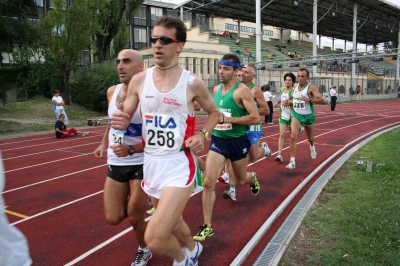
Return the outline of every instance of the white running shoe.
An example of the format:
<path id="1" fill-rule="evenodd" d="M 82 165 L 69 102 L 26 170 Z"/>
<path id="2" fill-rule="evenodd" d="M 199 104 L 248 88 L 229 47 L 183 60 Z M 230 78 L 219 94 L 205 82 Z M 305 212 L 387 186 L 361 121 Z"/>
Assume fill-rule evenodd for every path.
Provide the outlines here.
<path id="1" fill-rule="evenodd" d="M 151 249 L 146 248 L 145 250 L 141 249 L 138 249 L 138 251 L 136 255 L 135 261 L 130 265 L 132 266 L 143 266 L 147 265 L 148 261 L 152 258 L 152 254 L 150 250 Z"/>
<path id="2" fill-rule="evenodd" d="M 270 148 L 269 148 L 267 143 L 266 142 L 262 142 L 261 145 L 261 146 L 264 150 L 264 156 L 265 154 L 266 158 L 270 158 L 272 154 L 272 152 Z"/>
<path id="3" fill-rule="evenodd" d="M 229 184 L 229 174 L 225 172 L 218 178 L 218 181 L 224 183 Z"/>
<path id="4" fill-rule="evenodd" d="M 313 150 L 311 150 L 311 157 L 312 159 L 316 159 L 317 155 L 317 153 L 315 149 Z"/>
<path id="5" fill-rule="evenodd" d="M 290 160 L 289 164 L 286 166 L 286 170 L 287 169 L 291 170 L 295 168 L 295 162 L 291 160 Z"/>
<path id="6" fill-rule="evenodd" d="M 279 161 L 282 162 L 283 160 L 281 153 L 280 155 L 279 153 L 275 159 L 275 161 Z"/>
<path id="7" fill-rule="evenodd" d="M 179 263 L 174 260 L 172 265 L 174 266 L 179 265 L 190 266 L 192 265 L 192 261 L 190 255 L 191 257 L 190 253 L 191 253 L 188 248 L 184 247 L 185 248 L 182 248 L 183 253 L 185 254 L 186 258 L 184 262 L 179 262 Z"/>
<path id="8" fill-rule="evenodd" d="M 89 134 L 89 132 L 87 131 L 83 131 L 82 136 L 85 136 Z"/>
<path id="9" fill-rule="evenodd" d="M 223 198 L 228 200 L 235 201 L 236 201 L 236 195 L 235 191 L 231 190 L 227 191 L 224 191 L 223 194 Z"/>
<path id="10" fill-rule="evenodd" d="M 203 247 L 199 242 L 195 242 L 195 249 L 191 252 L 190 253 L 190 265 L 193 266 L 198 266 L 198 258 L 201 253 L 203 249 Z"/>
<path id="11" fill-rule="evenodd" d="M 304 134 L 305 130 L 304 127 L 301 127 L 299 130 L 300 135 L 301 134 Z"/>

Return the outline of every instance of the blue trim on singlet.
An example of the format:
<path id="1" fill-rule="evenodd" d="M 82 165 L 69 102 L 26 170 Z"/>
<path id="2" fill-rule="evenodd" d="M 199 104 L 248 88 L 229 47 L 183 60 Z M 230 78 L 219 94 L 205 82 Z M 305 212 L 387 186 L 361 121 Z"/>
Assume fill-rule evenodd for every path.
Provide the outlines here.
<path id="1" fill-rule="evenodd" d="M 135 137 L 142 136 L 142 123 L 138 124 L 130 123 L 129 126 L 125 132 L 124 135 L 128 137 Z"/>
<path id="2" fill-rule="evenodd" d="M 137 137 L 142 136 L 142 123 L 138 124 L 130 123 L 127 129 L 125 130 L 124 131 L 124 136 L 131 137 Z M 109 125 L 111 128 L 112 123 L 111 119 L 109 119 Z"/>

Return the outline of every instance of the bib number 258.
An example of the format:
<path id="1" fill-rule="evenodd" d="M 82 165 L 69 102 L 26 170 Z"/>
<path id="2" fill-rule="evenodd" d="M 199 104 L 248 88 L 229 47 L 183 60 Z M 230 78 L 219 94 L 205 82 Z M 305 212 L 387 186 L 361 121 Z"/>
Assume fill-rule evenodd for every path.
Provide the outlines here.
<path id="1" fill-rule="evenodd" d="M 174 132 L 170 131 L 156 130 L 150 129 L 147 131 L 148 139 L 147 145 L 156 147 L 154 146 L 169 148 L 173 148 L 175 144 L 175 140 L 174 139 L 175 135 Z"/>

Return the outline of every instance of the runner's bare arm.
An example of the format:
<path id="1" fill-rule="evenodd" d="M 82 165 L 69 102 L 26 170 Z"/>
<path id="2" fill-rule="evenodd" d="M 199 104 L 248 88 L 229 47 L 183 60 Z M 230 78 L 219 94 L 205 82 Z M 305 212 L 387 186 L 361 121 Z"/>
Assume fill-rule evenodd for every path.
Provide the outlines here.
<path id="1" fill-rule="evenodd" d="M 112 122 L 111 127 L 117 130 L 123 130 L 128 128 L 130 120 L 137 108 L 139 103 L 139 92 L 143 84 L 146 72 L 142 72 L 132 77 L 127 90 L 127 96 L 123 104 L 119 108 L 122 112 L 116 112 L 112 114 L 111 120 Z"/>
<path id="2" fill-rule="evenodd" d="M 107 121 L 106 129 L 101 142 L 98 148 L 93 152 L 95 157 L 99 159 L 104 157 L 104 152 L 106 149 L 108 142 L 108 137 L 110 128 L 109 123 L 109 121 Z M 109 87 L 107 91 L 107 95 L 108 105 L 110 105 L 110 102 L 114 93 L 116 86 L 115 85 L 110 87 Z"/>
<path id="3" fill-rule="evenodd" d="M 201 107 L 197 101 L 194 101 L 193 106 L 194 104 L 194 111 L 200 111 L 201 109 Z"/>
<path id="4" fill-rule="evenodd" d="M 210 133 L 218 122 L 219 121 L 220 113 L 213 99 L 209 93 L 207 88 L 205 84 L 201 79 L 197 78 L 194 83 L 196 89 L 193 91 L 195 91 L 195 95 L 194 100 L 197 101 L 201 108 L 206 112 L 207 112 L 208 116 L 203 127 L 205 129 Z"/>
<path id="5" fill-rule="evenodd" d="M 129 155 L 129 146 L 127 145 L 115 144 L 109 147 L 112 148 L 114 153 L 119 157 L 125 157 Z M 132 146 L 135 151 L 135 153 L 140 153 L 144 152 L 143 144 L 141 143 L 137 143 L 139 144 L 132 145 Z"/>
<path id="6" fill-rule="evenodd" d="M 260 117 L 256 106 L 254 103 L 254 99 L 252 94 L 249 89 L 245 86 L 241 84 L 236 90 L 233 95 L 234 99 L 238 104 L 246 109 L 249 114 L 247 116 L 237 117 L 228 117 L 224 116 L 224 122 L 227 123 L 231 123 L 245 125 L 255 125 L 260 123 Z"/>
<path id="7" fill-rule="evenodd" d="M 200 79 L 196 78 L 192 85 L 190 85 L 190 97 L 194 97 L 192 99 L 197 102 L 200 106 L 208 115 L 202 129 L 204 129 L 210 134 L 213 129 L 218 122 L 219 121 L 220 113 L 209 93 L 207 88 L 204 82 Z M 196 134 L 188 138 L 185 142 L 186 147 L 190 148 L 191 151 L 195 153 L 200 152 L 204 147 L 205 135 L 201 132 L 197 132 Z"/>
<path id="8" fill-rule="evenodd" d="M 256 102 L 258 103 L 259 107 L 260 108 L 257 108 L 259 115 L 269 115 L 270 112 L 269 107 L 267 103 L 261 90 L 256 86 L 252 88 L 251 91 Z"/>
<path id="9" fill-rule="evenodd" d="M 311 84 L 309 88 L 309 95 L 313 96 L 309 98 L 309 102 L 310 101 L 315 104 L 325 104 L 325 101 L 323 97 L 318 90 L 316 86 Z"/>

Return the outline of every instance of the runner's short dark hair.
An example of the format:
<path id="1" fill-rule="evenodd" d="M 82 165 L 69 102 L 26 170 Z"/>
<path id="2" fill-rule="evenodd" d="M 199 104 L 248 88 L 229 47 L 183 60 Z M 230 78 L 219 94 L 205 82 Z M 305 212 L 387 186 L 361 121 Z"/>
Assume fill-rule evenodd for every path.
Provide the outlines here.
<path id="1" fill-rule="evenodd" d="M 221 60 L 225 60 L 235 62 L 239 64 L 240 66 L 241 61 L 240 63 L 240 59 L 237 55 L 233 54 L 225 54 L 222 58 Z M 239 67 L 233 67 L 234 71 L 235 70 Z"/>
<path id="2" fill-rule="evenodd" d="M 310 77 L 308 69 L 304 68 L 301 68 L 297 71 L 301 72 L 299 71 L 306 71 L 307 75 L 307 77 Z"/>
<path id="3" fill-rule="evenodd" d="M 293 73 L 289 72 L 291 73 L 286 73 L 284 76 L 284 80 L 286 80 L 286 77 L 289 77 L 287 76 L 291 77 L 293 83 L 297 82 L 296 81 L 296 77 Z"/>
<path id="4" fill-rule="evenodd" d="M 161 26 L 170 29 L 176 29 L 176 34 L 175 38 L 181 42 L 186 42 L 187 34 L 187 29 L 185 24 L 179 19 L 175 17 L 165 16 L 160 16 L 155 19 L 154 23 L 154 27 L 157 26 Z"/>

